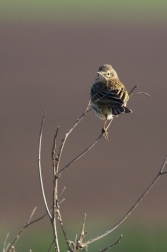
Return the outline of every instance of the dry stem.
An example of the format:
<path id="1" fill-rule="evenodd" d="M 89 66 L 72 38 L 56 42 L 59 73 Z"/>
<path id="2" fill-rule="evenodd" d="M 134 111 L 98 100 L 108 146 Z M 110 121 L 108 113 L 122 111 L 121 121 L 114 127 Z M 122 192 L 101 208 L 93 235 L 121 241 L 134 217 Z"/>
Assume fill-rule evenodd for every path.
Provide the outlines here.
<path id="1" fill-rule="evenodd" d="M 115 243 L 111 244 L 107 247 L 99 251 L 102 252 L 103 252 L 118 244 L 121 240 L 121 238 L 124 236 L 121 235 L 117 241 Z"/>
<path id="2" fill-rule="evenodd" d="M 28 220 L 17 235 L 13 242 L 12 242 L 10 246 L 8 246 L 6 250 L 5 249 L 4 247 L 4 251 L 6 252 L 10 252 L 14 246 L 15 244 L 18 240 L 22 234 L 25 229 L 30 225 L 33 223 L 30 224 L 30 220 L 31 220 L 37 208 L 38 207 L 35 207 L 32 212 Z"/>
<path id="3" fill-rule="evenodd" d="M 75 162 L 85 154 L 96 145 L 101 138 L 104 134 L 105 133 L 101 133 L 95 141 L 94 139 L 94 142 L 81 153 L 71 161 L 59 171 L 56 175 L 56 177 L 60 177 L 59 176 L 62 172 L 68 168 Z M 106 128 L 106 130 L 108 129 L 112 121 L 112 119 L 108 124 Z"/>
<path id="4" fill-rule="evenodd" d="M 98 236 L 97 237 L 90 240 L 84 243 L 84 245 L 89 245 L 89 244 L 98 240 L 112 232 L 122 224 L 134 210 L 138 205 L 141 201 L 146 195 L 149 191 L 154 185 L 160 177 L 162 175 L 167 174 L 167 172 L 163 172 L 164 169 L 167 162 L 167 155 L 158 173 L 152 182 L 149 186 L 139 198 L 136 202 L 125 215 L 125 216 L 122 217 L 121 220 L 117 223 L 111 228 L 103 234 Z"/>
<path id="5" fill-rule="evenodd" d="M 42 194 L 45 207 L 47 212 L 50 219 L 52 219 L 51 213 L 50 213 L 46 199 L 45 193 L 44 190 L 42 175 L 41 164 L 41 148 L 42 138 L 42 134 L 44 123 L 46 116 L 46 111 L 45 111 L 42 121 L 40 131 L 39 141 L 38 156 L 38 165 L 39 177 L 41 189 Z"/>

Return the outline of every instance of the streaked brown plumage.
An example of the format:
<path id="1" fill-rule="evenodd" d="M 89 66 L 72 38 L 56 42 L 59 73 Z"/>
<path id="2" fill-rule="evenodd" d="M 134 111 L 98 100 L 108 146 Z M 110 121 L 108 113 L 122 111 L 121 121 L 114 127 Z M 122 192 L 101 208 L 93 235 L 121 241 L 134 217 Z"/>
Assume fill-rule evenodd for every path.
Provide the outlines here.
<path id="1" fill-rule="evenodd" d="M 105 131 L 105 125 L 107 120 L 109 120 L 113 119 L 113 117 L 118 115 L 122 113 L 131 113 L 132 111 L 126 107 L 127 101 L 129 100 L 129 96 L 124 86 L 120 81 L 116 72 L 112 67 L 111 65 L 106 64 L 99 67 L 99 71 L 97 72 L 97 76 L 94 83 L 91 88 L 91 104 L 96 116 L 103 120 L 105 120 L 102 130 L 103 134 Z"/>

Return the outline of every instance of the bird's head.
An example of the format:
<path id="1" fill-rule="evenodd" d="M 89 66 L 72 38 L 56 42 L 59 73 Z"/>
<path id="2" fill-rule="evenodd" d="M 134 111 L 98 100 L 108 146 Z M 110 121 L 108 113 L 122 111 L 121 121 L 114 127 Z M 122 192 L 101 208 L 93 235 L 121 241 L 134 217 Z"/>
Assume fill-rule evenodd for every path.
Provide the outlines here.
<path id="1" fill-rule="evenodd" d="M 105 80 L 118 79 L 118 76 L 116 72 L 112 67 L 112 66 L 108 64 L 103 64 L 105 65 L 100 66 L 98 72 L 97 71 L 97 76 L 96 80 L 100 82 Z"/>

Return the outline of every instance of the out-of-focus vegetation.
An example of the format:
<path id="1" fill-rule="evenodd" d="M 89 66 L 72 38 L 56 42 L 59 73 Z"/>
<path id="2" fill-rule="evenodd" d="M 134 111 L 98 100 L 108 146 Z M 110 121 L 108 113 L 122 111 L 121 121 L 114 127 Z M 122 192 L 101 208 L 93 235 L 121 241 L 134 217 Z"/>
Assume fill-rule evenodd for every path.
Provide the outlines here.
<path id="1" fill-rule="evenodd" d="M 154 23 L 158 24 L 162 24 L 167 23 L 167 1 L 163 0 L 143 0 L 139 1 L 131 0 L 123 1 L 125 0 L 103 0 L 105 1 L 97 0 L 86 1 L 78 0 L 79 1 L 73 0 L 63 0 L 59 1 L 55 0 L 50 0 L 46 1 L 42 0 L 14 0 L 16 1 L 6 0 L 4 1 L 0 0 L 0 18 L 1 22 L 45 22 L 60 22 L 64 23 L 68 22 L 85 23 L 104 23 L 108 22 L 136 24 Z"/>
<path id="2" fill-rule="evenodd" d="M 138 252 L 145 251 L 149 252 L 158 251 L 166 251 L 167 246 L 166 231 L 166 227 L 155 227 L 137 225 L 131 226 L 124 225 L 123 228 L 120 228 L 108 236 L 104 238 L 99 241 L 89 245 L 88 251 L 100 251 L 98 250 L 104 248 L 108 245 L 115 242 L 119 237 L 122 232 L 123 236 L 120 243 L 113 248 L 115 252 L 128 251 L 133 251 Z M 28 228 L 19 240 L 16 245 L 16 251 L 28 251 L 30 248 L 33 251 L 47 251 L 52 241 L 52 231 L 44 228 L 39 231 L 38 224 L 34 226 Z M 97 235 L 103 233 L 99 231 L 101 230 L 96 230 L 97 221 L 88 233 L 88 239 L 89 239 Z M 59 239 L 61 251 L 66 251 L 67 249 L 63 236 L 60 231 Z M 76 231 L 80 231 L 75 229 L 68 233 L 70 239 L 74 239 Z M 9 239 L 11 242 L 10 238 L 14 235 L 10 235 Z M 91 230 L 94 229 L 94 232 Z M 54 251 L 54 249 L 51 250 Z"/>

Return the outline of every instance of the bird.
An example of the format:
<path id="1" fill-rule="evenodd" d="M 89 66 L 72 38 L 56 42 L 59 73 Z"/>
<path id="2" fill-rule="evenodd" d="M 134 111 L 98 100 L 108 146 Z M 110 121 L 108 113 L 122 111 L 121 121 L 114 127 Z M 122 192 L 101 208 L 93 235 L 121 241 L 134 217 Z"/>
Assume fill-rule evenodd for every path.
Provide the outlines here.
<path id="1" fill-rule="evenodd" d="M 106 128 L 105 128 L 107 120 L 113 120 L 113 118 L 123 113 L 132 113 L 132 110 L 126 107 L 127 103 L 129 99 L 129 95 L 125 87 L 121 82 L 118 77 L 117 73 L 110 64 L 105 64 L 100 66 L 98 72 L 97 71 L 97 76 L 91 88 L 90 93 L 91 106 L 97 117 L 105 121 L 104 122 L 102 129 L 102 134 L 108 134 Z"/>

